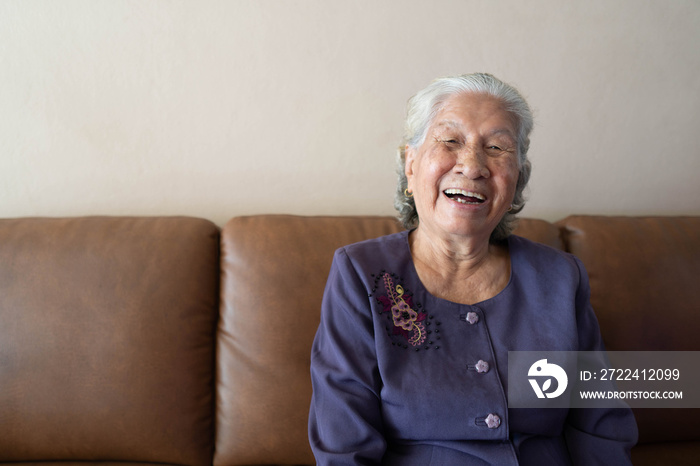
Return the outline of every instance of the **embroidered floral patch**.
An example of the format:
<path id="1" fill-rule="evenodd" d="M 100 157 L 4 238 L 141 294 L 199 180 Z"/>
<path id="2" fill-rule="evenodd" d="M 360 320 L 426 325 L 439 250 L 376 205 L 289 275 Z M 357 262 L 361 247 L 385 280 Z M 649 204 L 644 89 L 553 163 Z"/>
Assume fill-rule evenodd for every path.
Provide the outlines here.
<path id="1" fill-rule="evenodd" d="M 401 336 L 409 344 L 419 350 L 421 345 L 425 345 L 422 349 L 430 349 L 434 341 L 427 341 L 432 332 L 425 327 L 431 324 L 429 315 L 422 310 L 420 304 L 414 304 L 412 295 L 400 284 L 395 283 L 396 275 L 384 272 L 375 277 L 375 290 L 377 294 L 377 300 L 382 306 L 380 313 L 389 313 L 388 317 L 393 324 L 391 328 L 387 327 L 387 331 L 391 335 Z M 400 344 L 398 345 L 406 348 L 409 346 Z M 383 289 L 384 293 L 380 293 L 378 289 Z M 432 347 L 436 349 L 440 347 L 436 346 Z"/>

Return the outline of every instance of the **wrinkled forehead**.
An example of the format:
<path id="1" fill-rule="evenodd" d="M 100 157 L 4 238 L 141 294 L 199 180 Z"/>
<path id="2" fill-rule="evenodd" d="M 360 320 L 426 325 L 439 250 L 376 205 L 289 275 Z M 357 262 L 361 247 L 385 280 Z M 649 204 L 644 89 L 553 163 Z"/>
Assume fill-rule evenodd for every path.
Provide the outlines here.
<path id="1" fill-rule="evenodd" d="M 469 132 L 477 130 L 481 135 L 506 137 L 517 143 L 518 123 L 517 116 L 508 110 L 506 103 L 500 99 L 489 94 L 477 93 L 460 93 L 449 97 L 436 106 L 427 128 L 428 132 L 452 130 L 462 132 Z"/>
<path id="2" fill-rule="evenodd" d="M 463 131 L 466 129 L 462 123 L 456 120 L 447 118 L 443 119 L 436 118 L 432 126 L 435 131 L 446 130 Z M 485 131 L 484 135 L 493 137 L 500 136 L 508 137 L 515 142 L 516 136 L 514 133 L 514 128 L 508 127 L 511 125 L 504 125 L 502 126 L 495 126 Z"/>

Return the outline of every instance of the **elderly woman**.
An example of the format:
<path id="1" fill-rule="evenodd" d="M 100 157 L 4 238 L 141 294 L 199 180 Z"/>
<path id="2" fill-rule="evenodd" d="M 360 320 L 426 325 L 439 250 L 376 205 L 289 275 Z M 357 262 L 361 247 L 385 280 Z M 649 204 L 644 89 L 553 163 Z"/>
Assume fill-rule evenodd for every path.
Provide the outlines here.
<path id="1" fill-rule="evenodd" d="M 504 465 L 629 464 L 629 452 L 637 437 L 635 421 L 629 410 L 579 409 L 508 409 L 508 351 L 582 351 L 603 349 L 598 325 L 589 301 L 589 287 L 585 271 L 578 258 L 511 234 L 516 214 L 524 207 L 523 191 L 530 177 L 529 137 L 533 124 L 530 108 L 516 89 L 485 73 L 437 79 L 409 101 L 404 144 L 400 151 L 400 178 L 396 204 L 407 231 L 341 248 L 335 255 L 323 301 L 321 322 L 312 350 L 313 395 L 309 424 L 310 443 L 319 464 L 456 465 Z"/>

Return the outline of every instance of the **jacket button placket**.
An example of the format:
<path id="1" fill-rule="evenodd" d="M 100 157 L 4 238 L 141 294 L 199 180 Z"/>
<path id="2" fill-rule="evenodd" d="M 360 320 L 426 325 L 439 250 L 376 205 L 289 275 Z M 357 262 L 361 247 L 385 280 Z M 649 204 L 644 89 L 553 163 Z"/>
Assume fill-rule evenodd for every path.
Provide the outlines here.
<path id="1" fill-rule="evenodd" d="M 474 421 L 475 425 L 488 428 L 489 429 L 498 429 L 501 425 L 501 417 L 495 413 L 488 413 L 487 415 L 475 418 Z M 483 322 L 481 322 L 480 309 L 472 306 L 470 311 L 460 315 L 460 320 L 471 327 L 477 327 L 483 325 Z M 490 370 L 490 365 L 485 359 L 479 359 L 476 363 L 467 365 L 467 370 L 474 371 L 479 374 L 487 374 Z M 483 335 L 482 331 L 477 333 L 479 333 Z"/>

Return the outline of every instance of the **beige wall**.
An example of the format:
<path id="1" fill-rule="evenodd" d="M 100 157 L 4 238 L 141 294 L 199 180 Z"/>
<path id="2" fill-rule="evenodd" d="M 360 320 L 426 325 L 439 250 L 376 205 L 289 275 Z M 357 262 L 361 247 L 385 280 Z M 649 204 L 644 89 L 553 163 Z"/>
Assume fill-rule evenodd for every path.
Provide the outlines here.
<path id="1" fill-rule="evenodd" d="M 327 214 L 393 214 L 394 150 L 399 141 L 406 98 L 438 75 L 488 70 L 522 89 L 537 114 L 531 154 L 534 167 L 529 203 L 522 215 L 554 220 L 572 212 L 610 214 L 700 214 L 700 3 L 696 0 L 597 0 L 593 1 L 529 0 L 400 0 L 93 1 L 4 1 L 0 1 L 0 217 L 47 215 L 195 215 L 220 223 L 235 215 L 266 213 Z"/>

